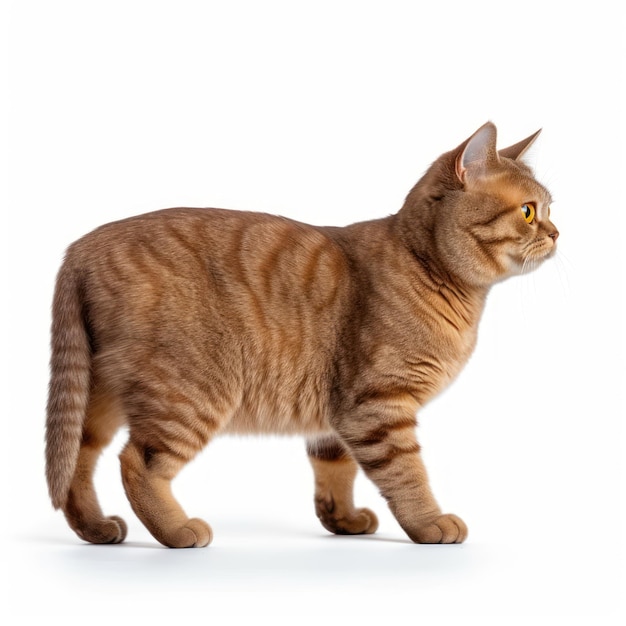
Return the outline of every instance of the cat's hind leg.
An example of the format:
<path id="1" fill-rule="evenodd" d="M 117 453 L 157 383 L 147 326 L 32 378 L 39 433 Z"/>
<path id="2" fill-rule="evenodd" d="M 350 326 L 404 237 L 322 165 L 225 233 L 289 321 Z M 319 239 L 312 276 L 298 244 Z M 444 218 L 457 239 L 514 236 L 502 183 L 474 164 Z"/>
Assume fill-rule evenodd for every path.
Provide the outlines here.
<path id="1" fill-rule="evenodd" d="M 353 484 L 359 467 L 336 437 L 330 436 L 307 441 L 307 451 L 315 476 L 315 504 L 316 514 L 325 528 L 334 534 L 373 534 L 378 528 L 377 516 L 368 508 L 355 508 L 353 501 Z"/>
<path id="2" fill-rule="evenodd" d="M 203 547 L 208 546 L 212 539 L 212 528 L 203 520 L 196 518 L 189 518 L 172 494 L 171 481 L 188 461 L 169 450 L 157 450 L 131 437 L 120 456 L 124 486 L 133 510 L 146 527 L 157 540 L 165 546 L 174 548 Z"/>
<path id="3" fill-rule="evenodd" d="M 176 548 L 208 546 L 212 539 L 212 530 L 205 521 L 195 518 L 189 518 L 172 493 L 171 482 L 180 471 L 208 442 L 230 416 L 226 401 L 222 403 L 222 410 L 215 408 L 209 409 L 209 401 L 188 381 L 172 378 L 166 387 L 161 380 L 146 378 L 142 381 L 133 383 L 133 391 L 125 398 L 129 409 L 129 441 L 120 455 L 123 482 L 128 498 L 135 513 L 155 538 L 165 546 Z"/>
<path id="4" fill-rule="evenodd" d="M 118 516 L 104 516 L 94 489 L 93 477 L 97 461 L 104 447 L 109 444 L 118 429 L 123 423 L 123 415 L 113 397 L 103 393 L 94 392 L 90 400 L 84 425 L 81 445 L 76 467 L 69 491 L 67 500 L 63 506 L 63 511 L 70 527 L 84 540 L 95 544 L 120 543 L 125 539 L 127 532 L 126 523 Z"/>

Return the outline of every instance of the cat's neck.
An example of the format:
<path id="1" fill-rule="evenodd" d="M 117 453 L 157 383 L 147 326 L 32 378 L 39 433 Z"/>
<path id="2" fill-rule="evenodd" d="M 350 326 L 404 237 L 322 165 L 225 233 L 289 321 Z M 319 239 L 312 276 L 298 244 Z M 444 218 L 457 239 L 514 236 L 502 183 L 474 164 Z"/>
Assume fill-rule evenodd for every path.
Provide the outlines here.
<path id="1" fill-rule="evenodd" d="M 392 228 L 394 237 L 410 254 L 417 264 L 418 270 L 424 283 L 436 291 L 446 289 L 456 294 L 463 301 L 480 301 L 485 300 L 491 285 L 475 284 L 467 281 L 459 274 L 451 270 L 442 259 L 436 243 L 434 229 L 425 221 L 416 224 L 416 220 L 412 219 L 411 212 L 403 210 L 392 217 L 393 223 Z"/>
<path id="2" fill-rule="evenodd" d="M 439 214 L 443 211 L 453 211 L 456 200 L 455 195 L 460 192 L 451 189 L 437 180 L 434 183 L 428 173 L 409 193 L 401 210 L 392 217 L 394 237 L 412 254 L 425 271 L 435 285 L 445 285 L 465 299 L 485 298 L 492 284 L 483 284 L 478 276 L 471 280 L 466 271 L 457 271 L 460 269 L 450 262 L 450 255 L 447 246 L 451 244 L 447 236 L 442 237 L 437 228 L 441 221 Z"/>
<path id="3" fill-rule="evenodd" d="M 445 308 L 450 307 L 462 322 L 462 326 L 473 327 L 477 325 L 490 287 L 468 284 L 448 271 L 437 257 L 428 229 L 415 229 L 407 234 L 404 230 L 406 215 L 401 212 L 386 218 L 354 224 L 344 228 L 331 229 L 336 240 L 342 242 L 347 257 L 353 261 L 355 273 L 364 277 L 369 285 L 388 281 L 391 274 L 397 283 L 403 278 L 406 282 L 406 292 L 409 299 L 411 293 L 418 294 L 420 298 L 439 302 Z M 418 237 L 411 237 L 417 232 Z"/>
<path id="4" fill-rule="evenodd" d="M 400 219 L 397 215 L 373 221 L 360 223 L 340 229 L 326 231 L 343 249 L 351 271 L 353 314 L 350 318 L 352 326 L 364 329 L 362 337 L 354 340 L 365 342 L 360 348 L 366 352 L 379 346 L 381 341 L 372 341 L 372 329 L 384 329 L 381 335 L 374 333 L 399 360 L 416 366 L 417 378 L 407 382 L 410 392 L 420 405 L 426 402 L 435 391 L 454 378 L 462 365 L 469 357 L 475 345 L 478 327 L 486 299 L 487 289 L 461 284 L 443 270 L 427 250 L 409 246 L 398 233 Z M 423 385 L 422 356 L 435 353 L 441 366 L 434 384 Z M 355 314 L 363 323 L 354 326 Z"/>

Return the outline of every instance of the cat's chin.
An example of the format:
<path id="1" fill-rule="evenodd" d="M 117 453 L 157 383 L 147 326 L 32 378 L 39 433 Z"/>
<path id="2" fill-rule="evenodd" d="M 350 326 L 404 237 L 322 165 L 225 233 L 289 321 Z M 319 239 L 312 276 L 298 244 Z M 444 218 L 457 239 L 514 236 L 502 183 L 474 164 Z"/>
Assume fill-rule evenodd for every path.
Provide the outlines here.
<path id="1" fill-rule="evenodd" d="M 517 275 L 522 275 L 530 273 L 537 269 L 540 266 L 548 259 L 555 255 L 556 249 L 554 246 L 552 249 L 535 251 L 531 254 L 527 254 L 520 260 L 513 260 L 512 265 L 512 274 Z"/>

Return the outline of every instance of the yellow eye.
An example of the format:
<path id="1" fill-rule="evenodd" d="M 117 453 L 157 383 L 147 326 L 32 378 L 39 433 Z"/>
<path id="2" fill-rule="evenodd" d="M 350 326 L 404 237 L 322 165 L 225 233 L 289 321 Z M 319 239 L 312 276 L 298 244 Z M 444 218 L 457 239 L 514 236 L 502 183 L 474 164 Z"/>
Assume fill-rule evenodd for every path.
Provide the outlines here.
<path id="1" fill-rule="evenodd" d="M 527 223 L 532 223 L 535 217 L 535 210 L 533 204 L 525 203 L 521 208 L 524 218 Z"/>

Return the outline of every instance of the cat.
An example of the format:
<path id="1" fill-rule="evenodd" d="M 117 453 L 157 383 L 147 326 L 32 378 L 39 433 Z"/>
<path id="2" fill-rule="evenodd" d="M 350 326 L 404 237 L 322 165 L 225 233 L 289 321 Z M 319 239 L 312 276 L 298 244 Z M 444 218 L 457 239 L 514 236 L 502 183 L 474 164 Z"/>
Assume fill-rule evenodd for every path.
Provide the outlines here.
<path id="1" fill-rule="evenodd" d="M 86 542 L 115 543 L 124 541 L 128 528 L 120 517 L 103 515 L 94 490 L 93 475 L 99 454 L 123 424 L 130 436 L 120 455 L 123 485 L 135 513 L 159 543 L 172 547 L 204 547 L 212 541 L 212 528 L 201 519 L 189 518 L 171 493 L 171 479 L 218 433 L 277 433 L 305 435 L 315 479 L 315 510 L 324 528 L 335 534 L 375 533 L 378 523 L 375 513 L 353 504 L 353 482 L 359 466 L 377 486 L 406 535 L 417 543 L 463 543 L 468 527 L 457 515 L 442 513 L 430 489 L 415 432 L 417 410 L 454 379 L 474 348 L 479 320 L 491 285 L 536 266 L 555 253 L 558 231 L 550 220 L 551 196 L 521 159 L 540 131 L 513 146 L 497 151 L 495 126 L 489 121 L 453 150 L 438 157 L 410 192 L 399 212 L 384 218 L 342 227 L 318 227 L 267 214 L 217 209 L 177 208 L 154 212 L 104 225 L 70 245 L 59 271 L 53 301 L 50 380 L 46 429 L 46 475 L 53 507 L 62 509 L 71 528 Z"/>

